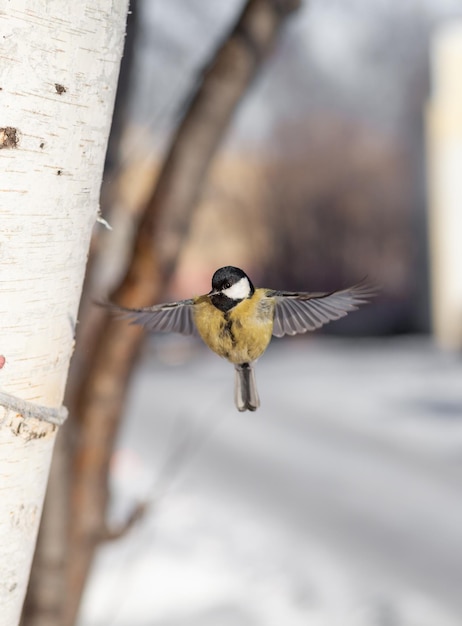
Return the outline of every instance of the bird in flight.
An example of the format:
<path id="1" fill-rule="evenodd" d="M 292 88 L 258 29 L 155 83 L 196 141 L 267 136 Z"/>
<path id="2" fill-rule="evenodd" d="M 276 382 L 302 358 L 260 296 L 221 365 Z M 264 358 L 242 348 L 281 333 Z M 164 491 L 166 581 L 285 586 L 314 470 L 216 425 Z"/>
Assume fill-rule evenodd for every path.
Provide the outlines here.
<path id="1" fill-rule="evenodd" d="M 255 288 L 250 279 L 243 270 L 231 265 L 217 269 L 212 278 L 212 288 L 209 293 L 188 299 L 136 309 L 130 309 L 111 304 L 110 308 L 133 323 L 142 325 L 151 331 L 180 333 L 184 335 L 199 335 L 208 347 L 220 356 L 235 364 L 235 403 L 238 411 L 255 411 L 260 405 L 255 379 L 254 368 L 255 361 L 264 353 L 273 336 L 294 335 L 317 329 L 329 322 L 340 318 L 355 310 L 375 295 L 375 289 L 365 280 L 344 290 L 321 293 L 311 292 L 290 292 L 264 288 Z"/>

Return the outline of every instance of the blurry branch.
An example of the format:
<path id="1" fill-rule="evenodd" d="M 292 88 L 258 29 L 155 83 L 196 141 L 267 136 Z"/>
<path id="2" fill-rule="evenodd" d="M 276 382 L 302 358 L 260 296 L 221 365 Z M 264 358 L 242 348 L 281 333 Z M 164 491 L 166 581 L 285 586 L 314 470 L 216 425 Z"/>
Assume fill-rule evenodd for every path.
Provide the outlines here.
<path id="1" fill-rule="evenodd" d="M 161 175 L 148 207 L 148 219 L 152 220 L 160 213 L 156 230 L 156 243 L 163 266 L 163 279 L 168 280 L 172 275 L 182 243 L 188 231 L 191 213 L 198 199 L 211 161 L 242 97 L 268 53 L 285 16 L 299 7 L 301 0 L 249 0 L 233 31 L 229 35 L 204 73 L 201 84 L 193 98 L 174 138 Z"/>
<path id="2" fill-rule="evenodd" d="M 111 298 L 126 306 L 141 306 L 151 304 L 158 299 L 173 273 L 184 242 L 187 236 L 192 213 L 201 191 L 210 163 L 239 102 L 271 47 L 285 16 L 299 6 L 301 0 L 249 0 L 234 29 L 218 51 L 204 74 L 202 81 L 175 135 L 155 188 L 141 218 L 131 255 L 129 267 L 123 279 Z M 143 334 L 141 328 L 116 321 L 103 312 L 99 333 L 90 347 L 92 355 L 82 385 L 75 391 L 76 405 L 70 407 L 74 416 L 79 422 L 79 433 L 74 459 L 71 509 L 70 514 L 70 545 L 67 560 L 67 594 L 63 598 L 65 614 L 64 625 L 71 626 L 75 621 L 85 582 L 95 550 L 102 539 L 113 534 L 106 527 L 106 508 L 108 501 L 107 479 L 112 448 L 117 432 L 128 380 Z"/>
<path id="3" fill-rule="evenodd" d="M 174 482 L 208 441 L 220 421 L 214 417 L 212 427 L 194 426 L 187 420 L 179 418 L 176 422 L 170 447 L 146 499 L 135 506 L 123 523 L 114 528 L 105 527 L 100 537 L 100 541 L 113 541 L 122 537 L 133 528 L 136 523 L 141 520 L 148 510 L 154 507 L 158 507 L 161 501 L 172 487 Z"/>
<path id="4" fill-rule="evenodd" d="M 121 538 L 131 530 L 137 522 L 138 523 L 146 513 L 148 503 L 142 502 L 135 506 L 123 524 L 120 525 L 115 528 L 111 528 L 105 527 L 106 534 L 100 536 L 100 540 L 105 542 L 114 541 Z"/>
<path id="5" fill-rule="evenodd" d="M 193 423 L 183 415 L 178 415 L 173 424 L 173 429 L 166 456 L 161 464 L 153 482 L 148 491 L 146 500 L 138 505 L 134 511 L 141 513 L 139 518 L 146 514 L 156 515 L 165 500 L 173 488 L 175 482 L 181 479 L 188 467 L 208 442 L 220 424 L 224 414 L 217 415 L 208 413 L 207 424 Z M 116 576 L 111 583 L 111 587 L 107 595 L 111 599 L 110 604 L 104 614 L 105 624 L 110 626 L 118 622 L 118 616 L 120 609 L 120 602 L 114 602 L 113 598 L 121 599 L 130 594 L 130 583 L 136 562 L 145 553 L 147 537 L 141 528 L 132 544 L 131 552 L 126 554 L 118 564 Z M 119 537 L 115 534 L 107 539 L 116 539 Z"/>

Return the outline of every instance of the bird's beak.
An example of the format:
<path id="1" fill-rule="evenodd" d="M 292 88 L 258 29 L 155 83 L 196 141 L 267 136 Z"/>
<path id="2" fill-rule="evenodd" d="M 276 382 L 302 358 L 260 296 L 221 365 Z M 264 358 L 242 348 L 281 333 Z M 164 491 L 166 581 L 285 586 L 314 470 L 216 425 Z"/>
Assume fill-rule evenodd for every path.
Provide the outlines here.
<path id="1" fill-rule="evenodd" d="M 206 295 L 210 296 L 217 295 L 219 292 L 216 290 L 213 289 Z"/>

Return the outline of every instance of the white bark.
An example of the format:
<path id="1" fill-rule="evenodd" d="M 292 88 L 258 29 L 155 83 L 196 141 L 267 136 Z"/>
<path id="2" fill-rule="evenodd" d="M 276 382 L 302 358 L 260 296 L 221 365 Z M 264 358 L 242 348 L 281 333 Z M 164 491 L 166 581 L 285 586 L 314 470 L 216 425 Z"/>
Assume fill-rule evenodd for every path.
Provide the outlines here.
<path id="1" fill-rule="evenodd" d="M 7 360 L 0 370 L 0 390 L 25 400 L 51 407 L 61 406 L 73 342 L 74 332 L 90 237 L 97 211 L 102 172 L 123 42 L 128 0 L 40 0 L 15 0 L 1 5 L 0 16 L 1 51 L 0 62 L 0 353 Z M 0 527 L 0 626 L 13 626 L 18 623 L 29 574 L 55 435 L 57 427 L 34 419 L 25 419 L 17 413 L 0 408 Z"/>

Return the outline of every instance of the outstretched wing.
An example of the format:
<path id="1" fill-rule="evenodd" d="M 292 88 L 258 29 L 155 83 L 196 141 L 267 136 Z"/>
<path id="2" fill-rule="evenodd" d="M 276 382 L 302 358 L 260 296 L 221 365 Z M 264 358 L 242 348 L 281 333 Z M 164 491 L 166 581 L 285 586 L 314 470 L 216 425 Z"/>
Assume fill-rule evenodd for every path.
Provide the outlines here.
<path id="1" fill-rule="evenodd" d="M 197 333 L 193 318 L 193 307 L 194 301 L 191 299 L 175 302 L 162 304 L 136 309 L 125 308 L 111 303 L 103 305 L 111 309 L 118 316 L 130 320 L 130 323 L 137 324 L 145 326 L 148 330 L 158 332 L 173 332 L 180 333 L 184 335 L 192 335 Z"/>
<path id="2" fill-rule="evenodd" d="M 372 286 L 366 279 L 357 284 L 344 290 L 324 293 L 296 293 L 276 291 L 271 294 L 276 299 L 273 330 L 273 335 L 280 337 L 286 334 L 293 335 L 317 329 L 329 322 L 345 316 L 350 312 L 356 310 L 360 305 L 365 303 L 377 293 L 377 289 Z"/>

